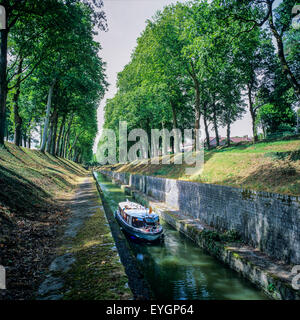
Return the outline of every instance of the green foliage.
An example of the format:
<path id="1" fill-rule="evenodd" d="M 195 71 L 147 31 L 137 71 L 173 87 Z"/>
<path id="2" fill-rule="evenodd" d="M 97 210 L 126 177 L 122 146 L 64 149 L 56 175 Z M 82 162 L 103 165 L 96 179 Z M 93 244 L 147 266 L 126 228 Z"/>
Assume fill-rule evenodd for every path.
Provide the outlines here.
<path id="1" fill-rule="evenodd" d="M 241 237 L 239 233 L 235 230 L 229 230 L 224 233 L 220 235 L 220 238 L 222 242 L 236 242 L 241 241 Z"/>
<path id="2" fill-rule="evenodd" d="M 276 288 L 274 284 L 272 283 L 271 282 L 268 286 L 268 290 L 271 294 L 272 293 L 276 291 Z"/>
<path id="3" fill-rule="evenodd" d="M 147 132 L 150 141 L 150 129 L 197 128 L 201 117 L 204 121 L 208 142 L 211 125 L 217 134 L 220 127 L 226 127 L 229 142 L 231 126 L 236 120 L 241 119 L 247 108 L 246 99 L 249 104 L 253 125 L 253 136 L 257 135 L 257 125 L 270 133 L 278 130 L 281 123 L 293 127 L 295 119 L 292 107 L 296 100 L 294 88 L 282 72 L 281 60 L 277 57 L 270 30 L 261 27 L 252 21 L 265 19 L 265 4 L 258 1 L 224 1 L 194 1 L 187 3 L 179 3 L 167 6 L 148 21 L 145 29 L 137 41 L 131 60 L 118 75 L 118 91 L 114 98 L 108 100 L 105 109 L 105 128 L 114 130 L 118 141 L 119 121 L 127 121 L 129 131 L 136 128 L 142 128 Z M 287 6 L 280 6 L 276 11 L 276 28 L 282 30 L 287 59 L 293 72 L 297 74 L 299 63 L 297 40 L 299 36 L 290 27 L 288 11 L 292 2 L 288 2 Z M 102 138 L 99 143 L 100 147 L 105 142 Z M 265 105 L 273 105 L 268 109 Z"/>
<path id="4" fill-rule="evenodd" d="M 237 231 L 233 230 L 229 230 L 223 233 L 216 232 L 216 231 L 205 230 L 201 232 L 201 238 L 207 239 L 205 240 L 208 241 L 212 241 L 228 243 L 229 242 L 234 242 L 241 241 L 240 235 L 239 235 Z"/>
<path id="5" fill-rule="evenodd" d="M 265 104 L 259 111 L 258 116 L 258 120 L 259 124 L 263 127 L 266 132 L 266 136 L 269 138 L 273 138 L 287 135 L 291 135 L 295 133 L 295 113 L 291 109 L 289 105 Z"/>
<path id="6" fill-rule="evenodd" d="M 101 30 L 106 28 L 105 14 L 102 10 L 103 2 L 99 0 L 92 1 L 80 0 L 65 1 L 50 0 L 43 3 L 29 6 L 27 15 L 23 11 L 23 4 L 15 6 L 12 15 L 20 13 L 10 30 L 8 40 L 8 52 L 9 56 L 7 81 L 8 87 L 7 103 L 8 107 L 7 136 L 9 140 L 15 139 L 18 129 L 21 136 L 21 144 L 27 146 L 32 144 L 38 147 L 41 139 L 40 135 L 44 129 L 46 105 L 49 95 L 49 89 L 54 82 L 52 101 L 48 117 L 49 123 L 47 130 L 47 151 L 79 162 L 89 161 L 92 157 L 92 148 L 97 132 L 97 109 L 106 89 L 107 85 L 105 78 L 105 64 L 99 56 L 100 44 L 93 40 L 96 25 Z"/>

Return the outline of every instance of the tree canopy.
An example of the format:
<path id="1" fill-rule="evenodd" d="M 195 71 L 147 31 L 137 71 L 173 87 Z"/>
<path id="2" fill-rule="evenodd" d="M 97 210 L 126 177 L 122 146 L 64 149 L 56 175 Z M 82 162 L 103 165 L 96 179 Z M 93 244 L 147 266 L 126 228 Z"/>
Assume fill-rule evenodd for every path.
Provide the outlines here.
<path id="1" fill-rule="evenodd" d="M 1 74 L 0 87 L 0 144 L 13 139 L 15 144 L 31 147 L 33 143 L 43 151 L 47 151 L 55 155 L 67 157 L 76 161 L 89 161 L 92 157 L 92 148 L 97 131 L 97 109 L 107 87 L 105 75 L 105 64 L 99 56 L 101 48 L 100 44 L 94 41 L 94 36 L 98 30 L 106 30 L 106 19 L 102 8 L 103 4 L 102 0 L 68 0 L 22 1 L 2 0 L 0 4 L 5 7 L 7 18 L 7 28 L 1 31 L 1 37 L 0 70 Z"/>
<path id="2" fill-rule="evenodd" d="M 115 97 L 107 101 L 105 109 L 105 119 L 104 128 L 111 129 L 118 133 L 119 121 L 124 120 L 128 121 L 128 129 L 143 128 L 149 135 L 151 128 L 161 129 L 184 128 L 200 129 L 200 118 L 204 124 L 207 146 L 210 147 L 210 129 L 214 130 L 219 146 L 219 127 L 227 127 L 227 143 L 230 144 L 231 126 L 237 119 L 241 118 L 248 107 L 251 115 L 254 141 L 258 139 L 257 128 L 262 118 L 258 113 L 263 106 L 271 104 L 273 109 L 280 115 L 285 109 L 289 116 L 281 119 L 290 125 L 295 127 L 295 113 L 292 109 L 293 103 L 299 99 L 297 85 L 293 79 L 299 80 L 299 48 L 297 41 L 299 34 L 292 27 L 292 1 L 284 1 L 277 8 L 273 8 L 273 1 L 205 1 L 195 0 L 185 3 L 179 3 L 167 6 L 148 21 L 145 29 L 138 39 L 136 48 L 132 54 L 131 60 L 119 74 L 117 83 L 118 91 Z M 267 131 L 271 133 L 277 130 L 280 124 L 274 120 L 274 125 L 268 126 Z"/>

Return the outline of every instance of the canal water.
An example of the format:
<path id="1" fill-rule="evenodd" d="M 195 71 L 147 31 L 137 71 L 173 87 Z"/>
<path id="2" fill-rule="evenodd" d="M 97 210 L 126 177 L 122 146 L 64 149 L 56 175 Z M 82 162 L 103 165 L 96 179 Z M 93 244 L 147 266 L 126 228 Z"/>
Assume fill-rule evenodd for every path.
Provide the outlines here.
<path id="1" fill-rule="evenodd" d="M 258 290 L 247 280 L 243 278 L 237 273 L 206 253 L 194 243 L 172 227 L 163 221 L 161 222 L 165 231 L 165 237 L 162 243 L 151 245 L 137 242 L 132 240 L 128 237 L 129 244 L 154 294 L 156 299 L 181 300 L 265 300 L 269 298 Z M 100 173 L 95 173 L 98 182 L 102 190 L 106 201 L 114 212 L 118 207 L 118 203 L 132 198 L 124 193 L 121 188 L 114 184 Z"/>

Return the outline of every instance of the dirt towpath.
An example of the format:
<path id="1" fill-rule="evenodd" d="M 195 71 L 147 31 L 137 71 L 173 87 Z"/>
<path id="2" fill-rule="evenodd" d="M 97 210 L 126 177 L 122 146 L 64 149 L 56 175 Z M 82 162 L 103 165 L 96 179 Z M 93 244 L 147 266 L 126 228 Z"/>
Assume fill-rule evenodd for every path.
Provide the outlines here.
<path id="1" fill-rule="evenodd" d="M 56 257 L 49 266 L 49 271 L 45 279 L 40 286 L 36 298 L 39 300 L 65 300 L 132 299 L 132 294 L 128 286 L 128 280 L 123 266 L 120 261 L 119 257 L 105 214 L 94 180 L 91 176 L 80 179 L 74 198 L 66 201 L 71 210 L 71 215 L 67 222 L 58 248 Z"/>

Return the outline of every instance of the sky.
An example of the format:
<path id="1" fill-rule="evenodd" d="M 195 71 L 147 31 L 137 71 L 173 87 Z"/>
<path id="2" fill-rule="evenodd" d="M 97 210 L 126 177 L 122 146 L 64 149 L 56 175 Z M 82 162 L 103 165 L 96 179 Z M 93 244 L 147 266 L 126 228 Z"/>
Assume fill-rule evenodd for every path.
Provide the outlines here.
<path id="1" fill-rule="evenodd" d="M 155 14 L 157 10 L 162 10 L 165 5 L 178 2 L 175 0 L 104 0 L 104 10 L 106 14 L 109 30 L 106 32 L 101 32 L 96 36 L 95 40 L 100 42 L 102 48 L 100 55 L 107 64 L 106 71 L 108 84 L 110 84 L 107 92 L 98 109 L 98 121 L 99 133 L 95 141 L 94 148 L 94 152 L 96 152 L 96 148 L 101 132 L 104 119 L 104 114 L 103 109 L 105 105 L 106 99 L 112 98 L 116 93 L 116 82 L 118 72 L 122 71 L 125 65 L 130 62 L 131 54 L 136 46 L 136 41 L 146 26 L 146 20 L 151 18 Z M 251 117 L 249 112 L 247 111 L 242 120 L 239 120 L 232 125 L 231 136 L 243 136 L 247 135 L 252 136 L 251 123 Z M 226 129 L 220 129 L 221 136 L 226 136 Z M 211 130 L 212 136 L 214 131 Z M 179 1 L 184 2 L 184 0 Z"/>

